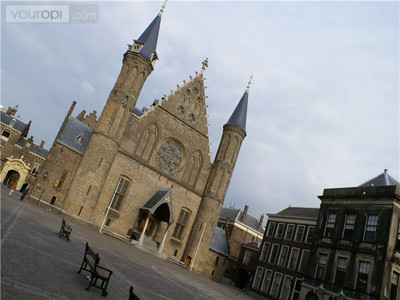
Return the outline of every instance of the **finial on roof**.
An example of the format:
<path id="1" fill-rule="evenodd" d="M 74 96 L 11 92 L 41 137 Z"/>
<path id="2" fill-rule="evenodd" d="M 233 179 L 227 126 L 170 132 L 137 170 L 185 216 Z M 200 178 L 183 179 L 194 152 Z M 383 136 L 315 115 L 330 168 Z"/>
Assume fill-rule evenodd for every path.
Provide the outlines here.
<path id="1" fill-rule="evenodd" d="M 252 83 L 252 76 L 253 78 L 255 68 L 253 68 L 253 71 L 251 75 L 247 86 L 246 91 L 249 91 L 251 83 Z"/>
<path id="2" fill-rule="evenodd" d="M 208 69 L 208 58 L 206 58 L 202 63 L 202 71 L 204 71 L 207 67 Z"/>
<path id="3" fill-rule="evenodd" d="M 165 0 L 164 4 L 163 4 L 161 9 L 160 10 L 159 15 L 161 16 L 165 8 L 165 6 L 168 0 Z"/>

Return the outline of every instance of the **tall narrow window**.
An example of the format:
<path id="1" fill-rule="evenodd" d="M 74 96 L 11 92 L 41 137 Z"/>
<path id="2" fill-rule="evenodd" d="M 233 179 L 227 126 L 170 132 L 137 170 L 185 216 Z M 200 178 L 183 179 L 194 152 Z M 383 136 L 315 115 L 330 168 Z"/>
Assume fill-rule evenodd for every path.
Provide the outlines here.
<path id="1" fill-rule="evenodd" d="M 283 237 L 284 229 L 284 225 L 283 223 L 279 223 L 277 227 L 276 234 L 275 233 L 275 238 L 280 239 Z"/>
<path id="2" fill-rule="evenodd" d="M 289 276 L 285 276 L 284 281 L 282 288 L 281 294 L 279 299 L 286 300 L 288 300 L 291 293 L 291 289 L 293 280 L 293 278 Z"/>
<path id="3" fill-rule="evenodd" d="M 346 273 L 347 269 L 347 258 L 339 257 L 338 258 L 336 271 L 335 278 L 335 284 L 338 286 L 344 286 L 345 282 Z"/>
<path id="4" fill-rule="evenodd" d="M 315 231 L 315 227 L 313 226 L 309 226 L 307 232 L 307 234 L 305 242 L 308 243 L 312 243 L 314 239 Z"/>
<path id="5" fill-rule="evenodd" d="M 280 266 L 284 266 L 286 262 L 286 259 L 288 255 L 289 247 L 285 246 L 283 246 L 282 245 L 280 254 L 277 265 Z"/>
<path id="6" fill-rule="evenodd" d="M 251 250 L 247 249 L 246 249 L 243 259 L 242 263 L 245 265 L 249 265 L 248 264 L 250 260 L 251 254 Z"/>
<path id="7" fill-rule="evenodd" d="M 183 235 L 185 231 L 190 214 L 190 213 L 191 212 L 186 209 L 181 209 L 179 217 L 173 233 L 173 237 L 179 240 L 182 240 Z"/>
<path id="8" fill-rule="evenodd" d="M 293 239 L 297 242 L 301 242 L 302 241 L 305 230 L 305 226 L 303 225 L 298 225 L 297 228 L 295 236 L 295 239 Z"/>
<path id="9" fill-rule="evenodd" d="M 269 259 L 269 263 L 274 264 L 275 264 L 275 262 L 277 257 L 279 246 L 280 245 L 274 244 L 273 244 L 270 255 Z"/>
<path id="10" fill-rule="evenodd" d="M 294 224 L 288 224 L 287 226 L 285 235 L 284 239 L 287 240 L 291 240 L 293 236 L 294 230 Z"/>
<path id="11" fill-rule="evenodd" d="M 356 286 L 356 290 L 359 291 L 363 292 L 367 292 L 368 282 L 369 275 L 370 269 L 370 262 L 360 261 L 359 266 L 357 279 Z"/>
<path id="12" fill-rule="evenodd" d="M 315 278 L 318 279 L 324 280 L 326 269 L 327 264 L 328 256 L 327 254 L 320 254 L 318 262 L 317 267 Z"/>
<path id="13" fill-rule="evenodd" d="M 275 273 L 274 279 L 271 288 L 270 295 L 276 297 L 278 293 L 282 277 L 282 274 L 278 273 Z"/>
<path id="14" fill-rule="evenodd" d="M 399 291 L 399 273 L 393 272 L 392 280 L 391 284 L 390 299 L 391 300 L 395 300 L 399 299 L 400 296 Z"/>
<path id="15" fill-rule="evenodd" d="M 376 231 L 377 227 L 378 219 L 378 215 L 368 215 L 367 222 L 365 229 L 364 240 L 366 242 L 371 242 L 369 243 L 375 242 Z"/>
<path id="16" fill-rule="evenodd" d="M 36 174 L 38 171 L 40 165 L 37 163 L 35 163 L 34 166 L 31 171 L 32 174 Z"/>
<path id="17" fill-rule="evenodd" d="M 271 280 L 273 272 L 270 270 L 266 270 L 264 277 L 263 282 L 260 289 L 261 292 L 266 293 L 268 292 L 268 290 Z"/>
<path id="18" fill-rule="evenodd" d="M 346 215 L 346 218 L 343 233 L 343 239 L 346 240 L 352 240 L 353 238 L 354 227 L 356 215 Z"/>
<path id="19" fill-rule="evenodd" d="M 261 267 L 257 267 L 255 275 L 252 286 L 252 288 L 258 290 L 259 288 L 260 283 L 263 271 L 263 268 Z"/>
<path id="20" fill-rule="evenodd" d="M 335 224 L 336 216 L 336 214 L 329 214 L 327 218 L 326 224 L 325 228 L 324 237 L 332 237 Z"/>
<path id="21" fill-rule="evenodd" d="M 299 271 L 305 273 L 306 271 L 307 265 L 309 260 L 310 252 L 309 250 L 303 250 L 303 251 L 299 268 Z"/>
<path id="22" fill-rule="evenodd" d="M 259 260 L 263 262 L 265 262 L 268 252 L 270 244 L 271 243 L 264 242 L 263 245 L 260 256 Z"/>
<path id="23" fill-rule="evenodd" d="M 68 174 L 68 171 L 66 170 L 64 170 L 59 178 L 55 180 L 54 185 L 54 187 L 60 189 L 62 188 Z"/>
<path id="24" fill-rule="evenodd" d="M 289 259 L 288 268 L 291 269 L 295 269 L 296 267 L 299 254 L 299 251 L 301 251 L 297 248 L 292 248 L 291 254 Z"/>
<path id="25" fill-rule="evenodd" d="M 398 224 L 397 237 L 396 246 L 395 250 L 398 251 L 400 251 L 400 221 Z"/>
<path id="26" fill-rule="evenodd" d="M 267 237 L 271 237 L 273 236 L 276 224 L 277 223 L 271 222 L 268 224 L 267 235 L 266 233 Z"/>
<path id="27" fill-rule="evenodd" d="M 119 210 L 123 201 L 126 196 L 127 192 L 130 182 L 127 180 L 121 177 L 119 180 L 118 184 L 113 197 L 112 202 L 111 208 L 116 209 L 114 210 Z"/>

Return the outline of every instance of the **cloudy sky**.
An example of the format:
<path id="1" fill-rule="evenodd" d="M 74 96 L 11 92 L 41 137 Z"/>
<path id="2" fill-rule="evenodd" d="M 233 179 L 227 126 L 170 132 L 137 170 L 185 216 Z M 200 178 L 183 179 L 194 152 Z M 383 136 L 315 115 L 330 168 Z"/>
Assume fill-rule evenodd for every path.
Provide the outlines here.
<path id="1" fill-rule="evenodd" d="M 163 15 L 157 49 L 159 60 L 145 85 L 138 102 L 140 108 L 169 93 L 200 70 L 202 61 L 208 57 L 209 68 L 205 71 L 212 157 L 216 153 L 224 125 L 244 92 L 251 73 L 255 70 L 250 92 L 246 135 L 224 205 L 242 208 L 248 203 L 250 213 L 258 217 L 259 213 L 276 213 L 289 206 L 319 207 L 318 195 L 322 194 L 324 188 L 357 186 L 388 169 L 390 174 L 399 181 L 399 2 L 394 2 L 258 1 L 254 2 L 242 1 L 179 1 L 169 0 Z M 164 1 L 94 2 L 87 2 L 98 8 L 97 23 L 11 23 L 3 18 L 1 33 L 1 103 L 5 106 L 19 105 L 18 113 L 24 121 L 33 120 L 30 133 L 38 144 L 42 140 L 50 147 L 73 100 L 77 101 L 74 117 L 83 109 L 89 112 L 95 110 L 100 114 L 121 68 L 122 57 L 132 39 L 137 39 L 160 10 Z M 2 2 L 3 11 L 8 3 Z"/>

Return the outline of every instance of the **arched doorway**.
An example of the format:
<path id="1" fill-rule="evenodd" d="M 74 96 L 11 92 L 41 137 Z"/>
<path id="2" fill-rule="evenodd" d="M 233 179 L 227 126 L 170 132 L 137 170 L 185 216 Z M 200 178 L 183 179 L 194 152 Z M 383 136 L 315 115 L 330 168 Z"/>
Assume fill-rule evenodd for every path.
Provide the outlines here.
<path id="1" fill-rule="evenodd" d="M 6 175 L 3 181 L 3 183 L 9 186 L 9 187 L 14 184 L 17 186 L 20 178 L 20 174 L 16 171 L 14 170 L 10 170 Z"/>
<path id="2" fill-rule="evenodd" d="M 31 169 L 23 160 L 23 156 L 22 155 L 20 159 L 13 158 L 12 156 L 8 158 L 6 158 L 6 163 L 5 163 L 0 175 L 0 181 L 5 184 L 9 185 L 13 180 L 17 183 L 15 187 L 15 190 L 20 190 L 25 182 L 25 180 L 28 174 Z"/>

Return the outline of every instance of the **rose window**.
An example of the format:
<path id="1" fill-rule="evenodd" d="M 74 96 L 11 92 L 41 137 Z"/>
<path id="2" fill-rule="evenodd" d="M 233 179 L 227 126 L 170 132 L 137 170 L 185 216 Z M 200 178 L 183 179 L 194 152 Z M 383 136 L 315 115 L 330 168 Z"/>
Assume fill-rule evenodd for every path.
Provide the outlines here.
<path id="1" fill-rule="evenodd" d="M 157 161 L 160 167 L 166 171 L 171 172 L 173 172 L 177 170 L 181 164 L 183 159 L 183 152 L 182 148 L 179 144 L 174 141 L 169 140 L 169 141 L 164 142 L 159 148 L 157 154 L 158 156 Z"/>

